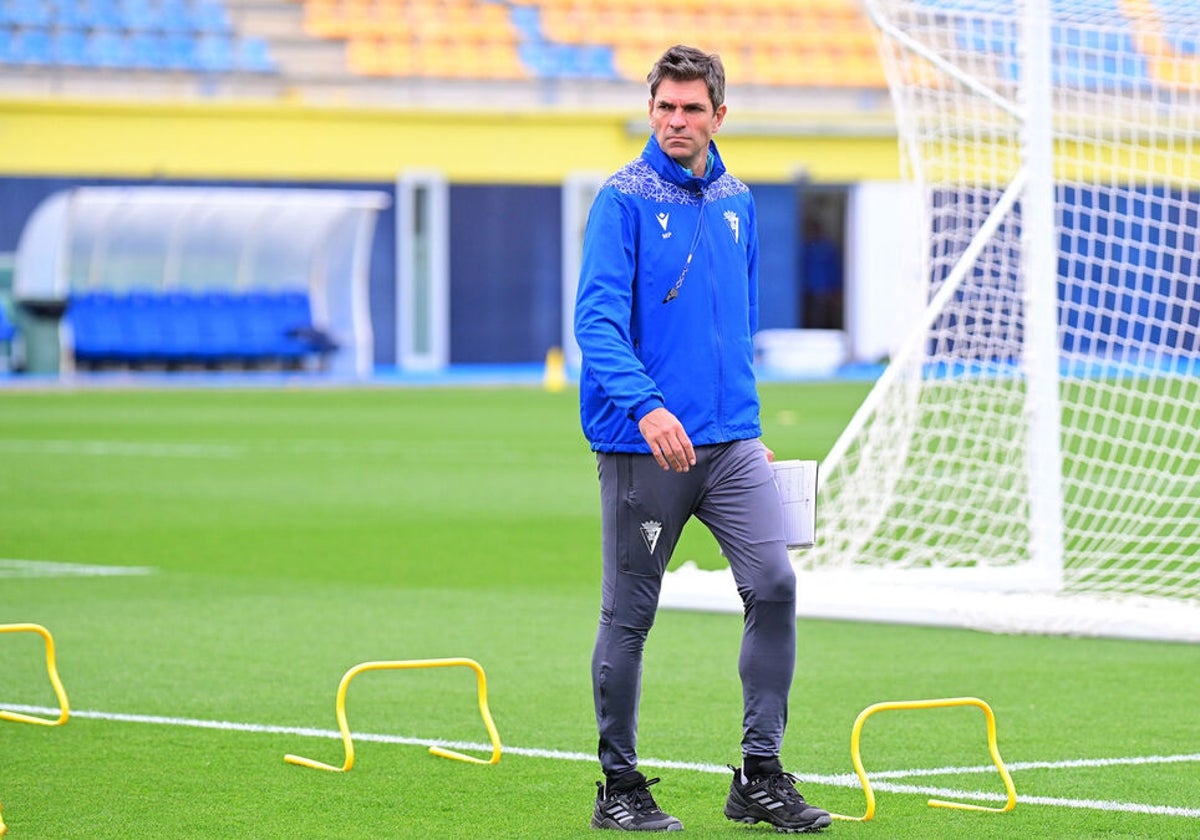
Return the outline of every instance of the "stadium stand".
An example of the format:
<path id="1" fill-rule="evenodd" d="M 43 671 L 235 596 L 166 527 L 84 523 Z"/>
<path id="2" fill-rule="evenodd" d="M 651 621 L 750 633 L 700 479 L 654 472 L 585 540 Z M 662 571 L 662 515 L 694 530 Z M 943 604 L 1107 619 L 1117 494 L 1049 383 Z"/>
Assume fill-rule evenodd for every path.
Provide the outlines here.
<path id="1" fill-rule="evenodd" d="M 503 107 L 516 101 L 564 105 L 571 96 L 584 104 L 597 104 L 608 89 L 614 102 L 628 102 L 628 87 L 643 85 L 646 70 L 668 42 L 689 42 L 720 52 L 739 88 L 768 107 L 841 101 L 855 111 L 864 96 L 885 97 L 886 85 L 872 27 L 858 0 L 649 0 L 0 0 L 0 69 L 11 87 L 23 76 L 49 95 L 87 92 L 115 74 L 126 93 L 137 85 L 184 77 L 185 87 L 161 88 L 166 95 L 281 97 L 408 104 L 471 103 L 466 84 L 475 85 L 475 103 Z M 1098 0 L 1118 10 L 1131 24 L 1096 43 L 1066 24 L 1055 28 L 1056 70 L 1068 83 L 1084 89 L 1139 88 L 1156 83 L 1188 88 L 1200 84 L 1200 44 L 1175 36 L 1170 23 L 1171 4 L 1153 0 Z M 1016 72 L 1012 57 L 995 53 L 1004 33 L 989 32 L 990 18 L 982 12 L 959 44 L 993 56 L 1001 81 Z M 970 3 L 922 0 L 932 14 L 972 14 Z M 1066 7 L 1079 0 L 1051 0 Z"/>
<path id="2" fill-rule="evenodd" d="M 1054 83 L 1084 91 L 1148 94 L 1155 85 L 1179 88 L 1195 88 L 1200 85 L 1200 45 L 1192 38 L 1179 36 L 1171 27 L 1172 16 L 1180 10 L 1176 4 L 1154 0 L 1088 0 L 1085 8 L 1089 10 L 1106 9 L 1129 24 L 1106 31 L 1071 25 L 1073 8 L 1080 5 L 1080 0 L 1051 0 L 1062 21 L 1051 29 Z M 970 5 L 952 0 L 923 0 L 930 12 L 961 16 L 963 25 L 957 28 L 958 47 L 995 57 L 1000 63 L 1001 77 L 1010 82 L 1018 81 L 1019 59 L 1010 53 L 1015 34 L 1004 29 L 1016 26 L 1012 19 L 972 11 Z"/>
<path id="3" fill-rule="evenodd" d="M 198 73 L 314 74 L 301 57 L 318 54 L 301 46 L 285 24 L 288 6 L 299 14 L 301 35 L 328 46 L 345 73 L 361 79 L 586 80 L 642 83 L 646 69 L 667 42 L 687 41 L 720 51 L 733 73 L 750 85 L 783 86 L 885 87 L 870 26 L 855 0 L 770 0 L 747 5 L 728 0 L 674 3 L 625 0 L 219 0 L 0 0 L 0 68 L 89 69 Z M 295 57 L 290 68 L 278 57 L 285 52 Z"/>
<path id="4" fill-rule="evenodd" d="M 192 73 L 233 73 L 276 74 L 278 70 L 266 42 L 259 37 L 237 33 L 221 0 L 3 0 L 0 4 L 0 67 L 165 71 Z"/>
<path id="5" fill-rule="evenodd" d="M 669 42 L 695 43 L 720 52 L 731 73 L 748 84 L 771 86 L 883 87 L 885 83 L 869 23 L 854 0 L 772 0 L 754 5 L 721 0 L 675 3 L 622 0 L 585 1 L 581 0 L 450 0 L 292 0 L 303 4 L 306 32 L 317 38 L 346 40 L 349 68 L 364 75 L 499 79 L 551 79 L 643 82 L 646 69 Z"/>

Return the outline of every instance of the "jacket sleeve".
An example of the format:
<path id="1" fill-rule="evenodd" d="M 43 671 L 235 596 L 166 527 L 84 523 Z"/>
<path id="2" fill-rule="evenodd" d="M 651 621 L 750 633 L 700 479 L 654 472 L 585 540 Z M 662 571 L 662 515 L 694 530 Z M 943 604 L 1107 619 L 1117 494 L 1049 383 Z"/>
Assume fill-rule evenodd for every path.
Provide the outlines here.
<path id="1" fill-rule="evenodd" d="M 748 216 L 749 240 L 747 244 L 747 254 L 749 309 L 749 320 L 750 334 L 753 339 L 759 328 L 759 286 L 758 268 L 759 246 L 756 213 L 756 209 L 752 198 L 749 203 Z"/>
<path id="2" fill-rule="evenodd" d="M 651 410 L 664 404 L 662 394 L 635 353 L 631 331 L 637 246 L 637 212 L 627 205 L 617 190 L 609 186 L 599 192 L 590 211 L 585 231 L 574 319 L 575 336 L 582 352 L 585 371 L 593 376 L 606 397 L 635 423 Z"/>

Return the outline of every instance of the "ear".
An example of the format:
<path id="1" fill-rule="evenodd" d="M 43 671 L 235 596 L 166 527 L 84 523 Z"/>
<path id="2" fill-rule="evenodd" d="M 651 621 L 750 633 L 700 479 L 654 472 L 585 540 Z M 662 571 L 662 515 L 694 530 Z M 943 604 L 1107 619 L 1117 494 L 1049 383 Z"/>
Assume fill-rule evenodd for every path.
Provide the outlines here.
<path id="1" fill-rule="evenodd" d="M 716 133 L 720 128 L 727 112 L 727 105 L 724 103 L 715 110 L 714 117 L 713 132 Z"/>

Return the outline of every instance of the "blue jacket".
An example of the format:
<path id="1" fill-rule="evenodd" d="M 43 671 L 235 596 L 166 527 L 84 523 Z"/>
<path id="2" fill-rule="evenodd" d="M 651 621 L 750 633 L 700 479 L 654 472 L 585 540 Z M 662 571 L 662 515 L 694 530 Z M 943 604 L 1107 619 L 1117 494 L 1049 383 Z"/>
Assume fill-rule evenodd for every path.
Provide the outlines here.
<path id="1" fill-rule="evenodd" d="M 694 446 L 760 437 L 759 406 L 753 367 L 753 337 L 758 325 L 758 245 L 755 208 L 748 186 L 727 173 L 715 145 L 710 143 L 711 165 L 704 177 L 694 177 L 662 151 L 652 135 L 639 158 L 623 167 L 603 184 L 588 215 L 575 311 L 575 335 L 582 352 L 580 399 L 582 428 L 594 451 L 649 453 L 636 422 L 656 407 L 664 406 L 681 421 Z"/>

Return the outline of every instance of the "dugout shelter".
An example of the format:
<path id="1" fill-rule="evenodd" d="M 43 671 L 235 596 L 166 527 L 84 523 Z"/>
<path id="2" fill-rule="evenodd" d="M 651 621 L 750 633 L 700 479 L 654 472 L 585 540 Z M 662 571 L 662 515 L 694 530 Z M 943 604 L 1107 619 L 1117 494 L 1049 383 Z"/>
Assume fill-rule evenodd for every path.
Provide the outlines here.
<path id="1" fill-rule="evenodd" d="M 141 186 L 137 187 L 80 187 L 57 192 L 41 202 L 22 231 L 14 261 L 13 296 L 18 303 L 54 322 L 61 313 L 70 313 L 72 301 L 97 293 L 136 294 L 155 300 L 172 295 L 198 299 L 209 293 L 224 293 L 229 300 L 240 301 L 252 295 L 286 295 L 306 303 L 312 327 L 328 339 L 324 347 L 326 369 L 340 375 L 367 376 L 373 370 L 373 345 L 368 290 L 371 244 L 378 212 L 389 205 L 390 197 L 379 191 Z M 54 335 L 67 359 L 74 355 L 72 330 L 55 328 Z M 134 342 L 134 329 L 119 330 L 116 341 Z M 127 358 L 136 349 L 122 346 L 114 352 Z"/>

